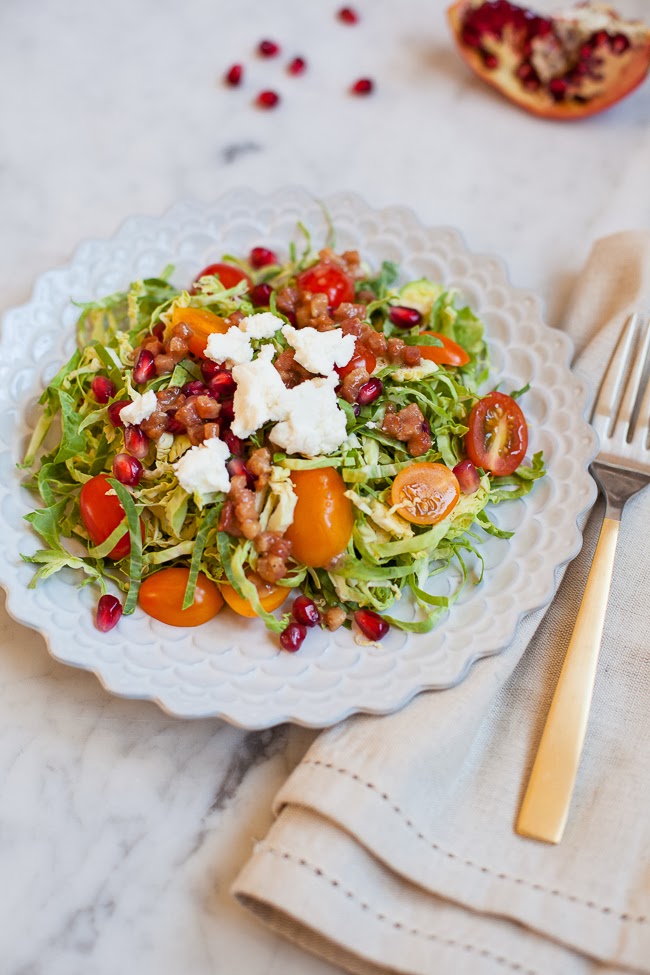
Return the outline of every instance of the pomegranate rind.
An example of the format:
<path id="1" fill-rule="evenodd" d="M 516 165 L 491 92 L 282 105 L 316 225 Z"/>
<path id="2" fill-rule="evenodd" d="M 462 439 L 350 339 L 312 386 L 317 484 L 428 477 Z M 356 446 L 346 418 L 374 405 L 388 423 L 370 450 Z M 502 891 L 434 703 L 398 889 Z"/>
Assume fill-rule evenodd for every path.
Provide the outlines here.
<path id="1" fill-rule="evenodd" d="M 457 47 L 462 58 L 477 76 L 521 108 L 539 117 L 554 120 L 569 120 L 589 117 L 600 113 L 612 107 L 641 85 L 650 71 L 650 27 L 639 33 L 624 54 L 606 58 L 602 89 L 583 103 L 570 98 L 557 102 L 543 86 L 535 92 L 527 91 L 515 76 L 511 63 L 502 68 L 492 69 L 486 67 L 480 51 L 464 43 L 462 37 L 464 19 L 467 12 L 482 5 L 478 0 L 457 0 L 448 8 L 447 15 Z M 628 22 L 622 20 L 615 22 L 618 29 L 630 26 Z M 493 46 L 497 56 L 505 50 L 503 44 Z M 555 23 L 568 20 L 569 15 L 565 13 Z"/>

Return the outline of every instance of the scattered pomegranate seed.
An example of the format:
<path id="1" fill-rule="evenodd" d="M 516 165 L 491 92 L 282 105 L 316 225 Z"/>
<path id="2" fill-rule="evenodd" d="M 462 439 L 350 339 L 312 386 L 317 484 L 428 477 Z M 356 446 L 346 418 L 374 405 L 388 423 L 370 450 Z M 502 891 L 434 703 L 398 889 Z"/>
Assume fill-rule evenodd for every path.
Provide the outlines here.
<path id="1" fill-rule="evenodd" d="M 354 620 L 361 631 L 368 639 L 375 641 L 380 640 L 389 630 L 389 625 L 380 615 L 373 611 L 366 609 L 362 609 L 354 612 Z"/>
<path id="2" fill-rule="evenodd" d="M 220 367 L 208 382 L 209 393 L 215 398 L 219 400 L 229 398 L 233 396 L 236 389 L 236 383 L 233 378 L 231 372 Z"/>
<path id="3" fill-rule="evenodd" d="M 306 60 L 298 55 L 290 61 L 287 67 L 287 70 L 290 75 L 297 76 L 303 74 L 307 66 Z"/>
<path id="4" fill-rule="evenodd" d="M 488 69 L 492 70 L 496 69 L 499 65 L 499 61 L 498 57 L 494 54 L 487 51 L 483 53 L 483 62 Z"/>
<path id="5" fill-rule="evenodd" d="M 367 95 L 373 92 L 374 86 L 374 82 L 368 78 L 360 78 L 351 86 L 351 93 L 357 95 Z"/>
<path id="6" fill-rule="evenodd" d="M 98 600 L 96 619 L 96 626 L 102 632 L 107 632 L 113 628 L 118 622 L 122 614 L 122 605 L 118 599 L 113 595 L 105 594 Z"/>
<path id="7" fill-rule="evenodd" d="M 292 607 L 292 613 L 296 622 L 304 626 L 311 627 L 316 626 L 320 621 L 320 613 L 314 601 L 305 595 L 300 595 L 294 601 Z"/>
<path id="8" fill-rule="evenodd" d="M 468 458 L 458 464 L 453 469 L 453 473 L 457 478 L 462 493 L 467 495 L 475 493 L 478 489 L 480 485 L 480 480 L 477 469 Z"/>
<path id="9" fill-rule="evenodd" d="M 202 359 L 200 366 L 202 375 L 205 381 L 208 382 L 218 373 L 222 371 L 222 366 L 212 360 L 206 359 Z"/>
<path id="10" fill-rule="evenodd" d="M 124 442 L 125 450 L 130 454 L 140 459 L 145 458 L 148 452 L 150 442 L 147 435 L 143 432 L 139 426 L 133 425 L 127 425 L 124 430 Z"/>
<path id="11" fill-rule="evenodd" d="M 359 16 L 356 10 L 351 7 L 344 7 L 339 10 L 337 15 L 339 20 L 343 23 L 350 25 L 358 24 Z"/>
<path id="12" fill-rule="evenodd" d="M 105 404 L 115 395 L 116 389 L 115 384 L 105 376 L 95 376 L 91 383 L 91 387 L 95 400 L 101 404 Z"/>
<path id="13" fill-rule="evenodd" d="M 253 475 L 246 466 L 243 460 L 239 457 L 233 457 L 227 462 L 226 467 L 231 478 L 237 476 L 244 476 L 246 479 L 246 487 L 251 490 L 253 490 L 255 486 L 255 481 Z"/>
<path id="14" fill-rule="evenodd" d="M 139 353 L 133 371 L 133 381 L 138 385 L 146 383 L 156 376 L 154 357 L 151 351 L 147 349 L 142 349 Z"/>
<path id="15" fill-rule="evenodd" d="M 276 254 L 268 248 L 260 247 L 254 247 L 251 251 L 249 257 L 249 262 L 253 268 L 258 269 L 270 265 L 278 264 L 278 260 Z"/>
<path id="16" fill-rule="evenodd" d="M 231 454 L 237 457 L 243 456 L 244 450 L 244 443 L 240 438 L 233 434 L 230 429 L 226 429 L 223 433 L 222 438 L 226 444 Z"/>
<path id="17" fill-rule="evenodd" d="M 252 304 L 256 307 L 267 307 L 270 302 L 270 297 L 273 291 L 272 287 L 267 283 L 262 283 L 255 286 L 250 293 L 250 297 Z"/>
<path id="18" fill-rule="evenodd" d="M 229 424 L 234 420 L 234 414 L 233 399 L 226 399 L 224 400 L 220 400 L 221 406 L 220 420 L 224 423 Z"/>
<path id="19" fill-rule="evenodd" d="M 112 467 L 115 478 L 121 483 L 128 486 L 134 487 L 138 485 L 141 479 L 143 471 L 143 467 L 141 463 L 137 458 L 126 453 L 118 453 L 114 459 Z"/>
<path id="20" fill-rule="evenodd" d="M 186 396 L 200 395 L 204 395 L 207 393 L 207 389 L 203 382 L 199 380 L 193 380 L 184 384 L 181 389 L 182 394 Z"/>
<path id="21" fill-rule="evenodd" d="M 268 58 L 277 56 L 280 52 L 280 46 L 275 42 L 264 38 L 258 45 L 258 53 L 263 57 Z"/>
<path id="22" fill-rule="evenodd" d="M 616 34 L 610 41 L 610 47 L 613 52 L 618 55 L 625 53 L 630 46 L 629 38 L 622 34 Z"/>
<path id="23" fill-rule="evenodd" d="M 368 382 L 364 383 L 359 390 L 355 401 L 362 406 L 367 405 L 373 402 L 380 396 L 383 391 L 383 384 L 381 380 L 377 378 L 371 378 Z"/>
<path id="24" fill-rule="evenodd" d="M 265 109 L 271 109 L 277 106 L 280 100 L 280 96 L 275 92 L 271 90 L 264 90 L 258 94 L 256 101 L 258 107 Z"/>
<path id="25" fill-rule="evenodd" d="M 404 306 L 392 306 L 389 310 L 389 318 L 392 323 L 402 328 L 411 328 L 420 324 L 421 320 L 421 313 L 416 309 Z"/>
<path id="26" fill-rule="evenodd" d="M 283 649 L 289 652 L 295 652 L 299 650 L 306 637 L 307 633 L 306 627 L 298 623 L 290 623 L 280 635 L 280 643 Z"/>
<path id="27" fill-rule="evenodd" d="M 225 76 L 225 82 L 230 86 L 235 87 L 240 85 L 243 77 L 243 66 L 240 64 L 233 64 L 227 72 Z"/>
<path id="28" fill-rule="evenodd" d="M 164 337 L 165 330 L 165 326 L 163 322 L 159 321 L 151 330 L 152 335 L 160 341 L 162 342 Z"/>
<path id="29" fill-rule="evenodd" d="M 567 88 L 567 82 L 561 78 L 555 78 L 548 83 L 548 87 L 551 94 L 557 100 L 561 99 L 565 96 Z"/>
<path id="30" fill-rule="evenodd" d="M 168 423 L 165 431 L 175 435 L 184 433 L 186 428 L 177 420 L 173 414 L 168 414 Z"/>
<path id="31" fill-rule="evenodd" d="M 112 425 L 117 428 L 124 427 L 124 423 L 120 416 L 120 412 L 125 406 L 129 405 L 131 401 L 127 399 L 122 399 L 113 403 L 109 406 L 107 411 L 109 420 Z"/>

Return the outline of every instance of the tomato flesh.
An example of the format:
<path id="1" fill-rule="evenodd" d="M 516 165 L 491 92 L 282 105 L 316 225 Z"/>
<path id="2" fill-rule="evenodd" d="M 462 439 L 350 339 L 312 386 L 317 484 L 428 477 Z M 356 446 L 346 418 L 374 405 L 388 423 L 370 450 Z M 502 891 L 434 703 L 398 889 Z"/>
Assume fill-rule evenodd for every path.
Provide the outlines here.
<path id="1" fill-rule="evenodd" d="M 217 262 L 205 267 L 197 276 L 196 281 L 205 276 L 217 276 L 225 289 L 229 289 L 235 286 L 242 281 L 247 281 L 249 289 L 252 287 L 252 282 L 249 276 L 241 269 L 237 266 L 221 262 Z"/>
<path id="2" fill-rule="evenodd" d="M 118 526 L 126 514 L 119 499 L 113 491 L 106 475 L 98 475 L 83 484 L 79 497 L 81 519 L 95 547 L 105 541 Z M 130 553 L 130 539 L 128 529 L 111 551 L 107 557 L 116 560 L 122 559 Z M 141 532 L 144 540 L 144 526 L 140 518 Z"/>
<path id="3" fill-rule="evenodd" d="M 255 583 L 262 608 L 267 612 L 271 612 L 279 607 L 289 597 L 290 589 L 266 583 L 260 580 Z M 250 601 L 240 596 L 231 585 L 223 583 L 221 587 L 221 594 L 229 607 L 239 615 L 251 619 L 257 615 Z"/>
<path id="4" fill-rule="evenodd" d="M 364 368 L 371 375 L 376 366 L 376 358 L 373 352 L 364 344 L 357 340 L 352 357 L 346 365 L 341 367 L 336 367 L 336 371 L 341 379 L 357 368 Z"/>
<path id="5" fill-rule="evenodd" d="M 473 408 L 468 419 L 469 430 L 465 440 L 467 455 L 474 465 L 482 468 L 498 476 L 504 476 L 512 474 L 524 459 L 528 445 L 528 432 L 525 416 L 513 398 L 500 392 L 492 392 L 479 401 Z"/>
<path id="6" fill-rule="evenodd" d="M 393 505 L 400 505 L 399 514 L 409 522 L 419 525 L 433 525 L 445 518 L 458 502 L 460 491 L 458 480 L 450 469 L 443 464 L 423 462 L 413 464 L 403 470 L 395 477 L 391 489 L 391 500 Z"/>
<path id="7" fill-rule="evenodd" d="M 426 331 L 421 334 L 437 337 L 442 342 L 442 346 L 418 346 L 420 352 L 421 358 L 430 360 L 437 364 L 459 367 L 466 365 L 470 360 L 470 356 L 461 346 L 445 336 L 439 333 L 432 331 Z"/>
<path id="8" fill-rule="evenodd" d="M 354 279 L 336 263 L 321 261 L 297 275 L 297 284 L 300 290 L 314 293 L 323 293 L 327 295 L 329 308 L 334 309 L 344 302 L 353 302 L 355 296 Z"/>
<path id="9" fill-rule="evenodd" d="M 351 538 L 354 520 L 353 505 L 345 496 L 346 486 L 338 471 L 331 467 L 291 471 L 291 477 L 298 500 L 295 508 L 293 521 L 285 533 L 285 538 L 292 543 L 292 557 L 310 567 L 324 567 L 345 550 Z"/>
<path id="10" fill-rule="evenodd" d="M 210 334 L 219 333 L 224 333 L 228 330 L 229 326 L 225 320 L 208 309 L 187 307 L 181 308 L 176 306 L 172 314 L 172 326 L 182 323 L 187 324 L 192 330 L 192 336 L 186 340 L 190 351 L 198 357 L 204 356 L 205 351 Z"/>
<path id="11" fill-rule="evenodd" d="M 138 595 L 139 606 L 150 616 L 169 625 L 181 627 L 191 627 L 200 625 L 210 620 L 219 612 L 223 605 L 223 600 L 217 586 L 201 571 L 198 575 L 192 605 L 183 611 L 182 607 L 190 569 L 181 567 L 171 567 L 162 570 L 148 577 L 142 582 Z"/>

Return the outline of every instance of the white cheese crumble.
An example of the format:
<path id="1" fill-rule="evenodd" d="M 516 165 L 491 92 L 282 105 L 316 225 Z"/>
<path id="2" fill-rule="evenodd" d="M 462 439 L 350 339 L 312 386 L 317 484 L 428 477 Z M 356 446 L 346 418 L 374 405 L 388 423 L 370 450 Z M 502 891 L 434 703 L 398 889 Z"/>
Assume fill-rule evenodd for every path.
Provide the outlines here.
<path id="1" fill-rule="evenodd" d="M 284 323 L 282 319 L 270 312 L 261 312 L 243 318 L 239 324 L 239 329 L 252 339 L 264 339 L 272 337 Z"/>
<path id="2" fill-rule="evenodd" d="M 295 351 L 295 360 L 311 373 L 328 376 L 333 373 L 335 366 L 341 367 L 347 365 L 354 353 L 355 339 L 353 335 L 344 335 L 340 327 L 329 331 L 321 332 L 311 327 L 297 329 L 288 324 L 283 326 L 282 333 L 288 343 Z"/>
<path id="3" fill-rule="evenodd" d="M 213 333 L 209 335 L 205 352 L 206 357 L 218 363 L 225 363 L 228 367 L 252 361 L 253 351 L 250 341 L 250 337 L 237 326 L 231 326 L 226 333 Z"/>
<path id="4" fill-rule="evenodd" d="M 268 421 L 284 419 L 287 411 L 286 400 L 289 392 L 271 361 L 274 351 L 273 346 L 267 345 L 261 348 L 259 357 L 253 361 L 236 365 L 233 369 L 232 375 L 237 385 L 233 401 L 234 419 L 232 425 L 233 433 L 244 440 Z"/>
<path id="5" fill-rule="evenodd" d="M 225 464 L 231 453 L 226 444 L 218 438 L 210 438 L 201 444 L 191 447 L 176 463 L 172 465 L 181 486 L 190 494 L 195 494 L 202 496 L 219 491 L 228 492 L 230 485 L 230 478 Z"/>
<path id="6" fill-rule="evenodd" d="M 150 417 L 157 407 L 157 399 L 155 391 L 149 390 L 143 394 L 135 393 L 134 398 L 131 403 L 123 407 L 119 412 L 120 418 L 125 425 L 137 425 Z"/>
<path id="7" fill-rule="evenodd" d="M 347 439 L 345 414 L 339 409 L 334 389 L 338 382 L 336 374 L 325 378 L 318 378 L 306 381 L 287 391 L 287 408 L 286 419 L 276 425 L 269 433 L 270 440 L 290 454 L 297 453 L 309 458 L 334 452 Z"/>

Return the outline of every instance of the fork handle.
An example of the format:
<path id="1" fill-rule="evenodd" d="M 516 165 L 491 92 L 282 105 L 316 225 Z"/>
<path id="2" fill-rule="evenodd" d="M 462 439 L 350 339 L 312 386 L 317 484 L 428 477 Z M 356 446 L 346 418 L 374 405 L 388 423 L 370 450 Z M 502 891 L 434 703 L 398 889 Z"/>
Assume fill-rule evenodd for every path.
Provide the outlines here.
<path id="1" fill-rule="evenodd" d="M 544 728 L 516 825 L 516 832 L 521 835 L 551 843 L 559 843 L 565 828 L 586 731 L 614 563 L 620 520 L 605 516 L 575 625 Z"/>

